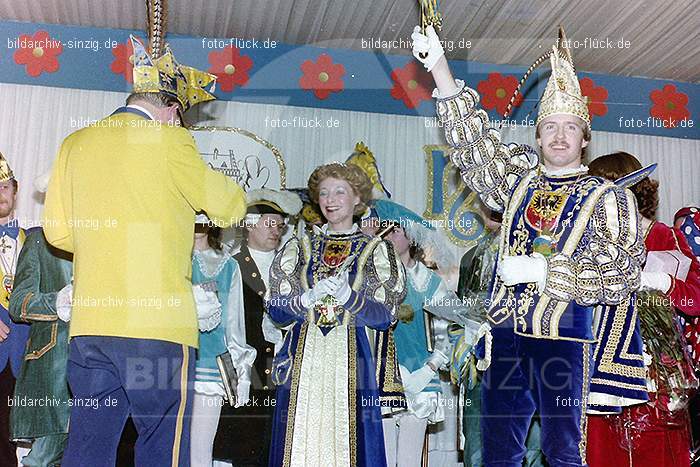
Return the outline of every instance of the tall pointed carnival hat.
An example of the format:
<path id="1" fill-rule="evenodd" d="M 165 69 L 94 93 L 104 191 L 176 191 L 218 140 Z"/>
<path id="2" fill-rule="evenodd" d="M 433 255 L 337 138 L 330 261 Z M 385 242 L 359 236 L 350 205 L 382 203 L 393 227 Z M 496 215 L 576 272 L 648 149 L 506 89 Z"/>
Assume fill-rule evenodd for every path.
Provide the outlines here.
<path id="1" fill-rule="evenodd" d="M 163 93 L 175 99 L 180 103 L 183 113 L 198 103 L 217 99 L 212 93 L 215 87 L 216 76 L 212 74 L 178 63 L 168 45 L 164 40 L 167 21 L 167 0 L 147 0 L 149 49 L 138 39 L 134 35 L 130 37 L 134 52 L 133 81 L 133 93 Z"/>
<path id="2" fill-rule="evenodd" d="M 532 72 L 549 57 L 552 72 L 539 103 L 539 109 L 536 126 L 544 119 L 552 115 L 559 114 L 573 115 L 582 119 L 586 124 L 589 131 L 591 121 L 586 100 L 582 95 L 579 82 L 576 75 L 568 40 L 561 25 L 559 31 L 559 38 L 549 51 L 540 56 L 526 72 L 520 81 L 509 103 L 503 116 L 504 118 L 508 116 L 517 97 L 522 87 Z"/>

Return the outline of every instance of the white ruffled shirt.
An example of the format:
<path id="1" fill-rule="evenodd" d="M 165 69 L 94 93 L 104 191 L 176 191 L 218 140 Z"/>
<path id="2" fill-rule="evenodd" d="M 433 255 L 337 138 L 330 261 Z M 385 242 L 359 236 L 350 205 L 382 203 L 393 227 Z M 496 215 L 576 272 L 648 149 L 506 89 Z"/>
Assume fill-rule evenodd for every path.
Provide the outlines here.
<path id="1" fill-rule="evenodd" d="M 238 374 L 239 385 L 251 384 L 251 368 L 258 352 L 246 342 L 242 281 L 240 267 L 238 267 L 231 280 L 228 302 L 222 305 L 226 311 L 226 319 L 219 324 L 225 326 L 225 335 L 226 347 L 231 354 L 234 365 Z M 212 249 L 198 250 L 194 252 L 205 276 L 210 277 L 216 277 L 219 273 L 230 256 Z M 224 395 L 223 385 L 220 383 L 195 381 L 195 392 L 208 395 Z"/>
<path id="2" fill-rule="evenodd" d="M 266 290 L 269 289 L 269 273 L 271 265 L 276 255 L 276 251 L 272 250 L 267 252 L 256 250 L 250 247 L 249 249 L 251 256 L 255 263 L 260 273 L 262 279 L 265 285 Z"/>
<path id="3" fill-rule="evenodd" d="M 256 265 L 263 281 L 265 285 L 266 291 L 269 290 L 269 273 L 271 265 L 278 251 L 274 250 L 266 252 L 261 251 L 248 247 L 252 258 Z M 283 340 L 283 335 L 282 331 L 271 319 L 268 313 L 265 311 L 262 322 L 262 327 L 263 335 L 266 341 L 274 345 L 276 354 L 282 344 Z"/>

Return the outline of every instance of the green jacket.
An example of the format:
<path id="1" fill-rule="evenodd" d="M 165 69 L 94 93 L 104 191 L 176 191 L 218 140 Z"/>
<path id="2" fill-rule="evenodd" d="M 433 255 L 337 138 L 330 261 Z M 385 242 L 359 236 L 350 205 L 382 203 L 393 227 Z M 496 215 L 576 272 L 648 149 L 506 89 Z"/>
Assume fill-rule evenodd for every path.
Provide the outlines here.
<path id="1" fill-rule="evenodd" d="M 19 257 L 9 311 L 14 321 L 30 323 L 30 333 L 20 374 L 17 379 L 10 417 L 11 439 L 28 439 L 68 432 L 69 408 L 69 393 L 66 375 L 68 352 L 68 324 L 58 319 L 55 308 L 57 293 L 71 281 L 72 271 L 71 255 L 51 247 L 47 242 L 42 231 L 38 230 L 28 236 Z"/>

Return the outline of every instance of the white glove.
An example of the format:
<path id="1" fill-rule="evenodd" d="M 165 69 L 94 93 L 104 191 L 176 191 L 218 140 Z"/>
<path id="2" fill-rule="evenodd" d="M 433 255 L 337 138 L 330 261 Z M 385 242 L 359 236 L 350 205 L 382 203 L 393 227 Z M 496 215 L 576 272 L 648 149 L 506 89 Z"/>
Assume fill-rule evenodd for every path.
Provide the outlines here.
<path id="1" fill-rule="evenodd" d="M 331 283 L 329 278 L 321 280 L 317 283 L 310 289 L 303 293 L 300 298 L 303 307 L 309 309 L 317 302 L 327 295 L 331 295 Z"/>
<path id="2" fill-rule="evenodd" d="M 522 283 L 537 283 L 538 290 L 541 294 L 545 289 L 547 270 L 547 261 L 540 253 L 535 253 L 531 256 L 522 255 L 516 256 L 505 256 L 500 261 L 497 270 L 498 275 L 506 286 L 511 286 Z"/>
<path id="3" fill-rule="evenodd" d="M 57 293 L 56 300 L 56 308 L 57 314 L 60 319 L 65 322 L 69 322 L 71 318 L 72 305 L 73 287 L 71 282 L 65 286 Z"/>
<path id="4" fill-rule="evenodd" d="M 665 294 L 668 292 L 672 285 L 672 280 L 669 274 L 662 272 L 650 272 L 642 271 L 641 276 L 641 290 L 654 290 L 659 291 Z"/>
<path id="5" fill-rule="evenodd" d="M 444 353 L 437 349 L 433 351 L 431 356 L 425 364 L 429 366 L 436 371 L 440 368 L 444 367 L 451 360 Z"/>
<path id="6" fill-rule="evenodd" d="M 203 332 L 210 331 L 217 327 L 221 322 L 221 305 L 215 292 L 206 290 L 199 285 L 193 285 L 193 291 L 197 313 L 198 323 L 199 330 Z"/>
<path id="7" fill-rule="evenodd" d="M 331 285 L 330 294 L 335 297 L 339 304 L 345 304 L 349 299 L 351 295 L 351 288 L 349 284 L 349 273 L 346 271 L 342 273 L 342 274 L 328 278 L 330 285 Z"/>
<path id="8" fill-rule="evenodd" d="M 430 72 L 438 61 L 444 54 L 444 50 L 437 34 L 432 26 L 426 27 L 426 34 L 422 34 L 420 26 L 416 26 L 411 36 L 413 43 L 412 49 L 414 57 L 423 64 L 426 69 Z"/>
<path id="9" fill-rule="evenodd" d="M 283 339 L 283 334 L 281 329 L 276 326 L 270 317 L 268 312 L 264 312 L 263 316 L 262 325 L 263 336 L 266 341 L 275 345 L 275 348 L 282 343 Z"/>
<path id="10" fill-rule="evenodd" d="M 404 392 L 411 396 L 411 399 L 415 399 L 415 395 L 423 391 L 428 384 L 435 378 L 435 371 L 426 364 L 424 366 L 413 372 L 400 365 L 400 371 Z"/>
<path id="11" fill-rule="evenodd" d="M 250 382 L 248 381 L 238 381 L 236 389 L 236 401 L 234 407 L 237 408 L 243 406 L 249 402 Z"/>

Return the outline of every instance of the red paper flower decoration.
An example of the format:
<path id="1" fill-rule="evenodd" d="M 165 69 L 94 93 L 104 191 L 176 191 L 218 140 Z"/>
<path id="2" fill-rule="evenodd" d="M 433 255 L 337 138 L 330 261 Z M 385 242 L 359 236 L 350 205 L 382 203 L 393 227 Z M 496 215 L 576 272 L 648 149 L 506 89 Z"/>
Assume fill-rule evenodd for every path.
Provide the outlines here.
<path id="1" fill-rule="evenodd" d="M 111 71 L 116 74 L 121 74 L 128 83 L 133 83 L 133 70 L 134 56 L 133 47 L 130 39 L 123 43 L 120 43 L 112 49 L 112 52 L 114 59 L 110 66 Z"/>
<path id="2" fill-rule="evenodd" d="M 655 118 L 662 120 L 664 127 L 675 127 L 678 122 L 689 118 L 690 114 L 686 106 L 688 103 L 688 96 L 681 92 L 676 92 L 676 86 L 672 84 L 666 84 L 662 89 L 653 90 L 650 94 L 650 98 L 654 105 L 652 107 L 650 111 L 650 115 Z"/>
<path id="3" fill-rule="evenodd" d="M 608 113 L 607 105 L 605 103 L 608 97 L 608 92 L 606 88 L 602 86 L 596 86 L 594 81 L 590 78 L 586 77 L 579 80 L 582 95 L 586 101 L 591 119 L 596 115 L 602 116 Z"/>
<path id="4" fill-rule="evenodd" d="M 224 92 L 231 92 L 237 86 L 244 86 L 249 80 L 248 71 L 253 67 L 253 60 L 247 55 L 241 55 L 239 48 L 231 45 L 226 47 L 220 51 L 214 51 L 210 52 L 208 58 L 211 66 L 208 71 L 217 76 L 217 83 Z"/>
<path id="5" fill-rule="evenodd" d="M 47 31 L 39 30 L 32 36 L 21 34 L 18 39 L 19 49 L 13 54 L 14 62 L 20 65 L 26 65 L 26 72 L 29 76 L 36 77 L 43 72 L 51 73 L 56 72 L 59 68 L 59 64 L 57 56 L 61 54 L 63 49 L 61 41 L 51 38 Z"/>
<path id="6" fill-rule="evenodd" d="M 341 92 L 344 88 L 344 83 L 342 79 L 345 73 L 345 69 L 343 65 L 339 63 L 333 63 L 331 56 L 325 53 L 320 55 L 315 62 L 311 60 L 307 60 L 302 63 L 300 67 L 303 73 L 299 81 L 300 87 L 305 90 L 312 90 L 318 99 L 325 99 L 329 96 L 331 92 Z"/>
<path id="7" fill-rule="evenodd" d="M 511 75 L 503 76 L 499 73 L 490 73 L 486 80 L 480 81 L 476 87 L 481 97 L 482 106 L 488 110 L 495 108 L 499 115 L 504 115 L 509 102 L 518 85 L 518 79 Z M 515 107 L 520 106 L 523 100 L 522 94 L 518 93 L 513 105 Z"/>
<path id="8" fill-rule="evenodd" d="M 417 107 L 423 101 L 432 99 L 431 93 L 434 86 L 432 79 L 426 71 L 414 61 L 410 61 L 402 68 L 397 68 L 392 71 L 391 76 L 394 84 L 391 90 L 391 95 L 394 99 L 403 100 L 404 105 L 408 108 L 412 109 Z"/>

